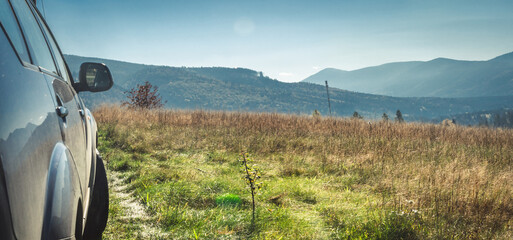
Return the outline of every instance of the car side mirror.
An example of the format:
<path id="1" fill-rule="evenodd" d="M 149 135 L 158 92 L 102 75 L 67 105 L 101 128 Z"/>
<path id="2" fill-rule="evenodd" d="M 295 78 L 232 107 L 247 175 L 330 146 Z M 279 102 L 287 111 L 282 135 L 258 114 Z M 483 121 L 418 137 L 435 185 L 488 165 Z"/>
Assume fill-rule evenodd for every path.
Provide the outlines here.
<path id="1" fill-rule="evenodd" d="M 78 92 L 88 91 L 93 92 L 99 92 L 109 90 L 113 85 L 113 80 L 110 71 L 106 65 L 102 63 L 85 62 L 81 64 L 79 75 L 79 82 L 74 85 L 75 90 Z"/>

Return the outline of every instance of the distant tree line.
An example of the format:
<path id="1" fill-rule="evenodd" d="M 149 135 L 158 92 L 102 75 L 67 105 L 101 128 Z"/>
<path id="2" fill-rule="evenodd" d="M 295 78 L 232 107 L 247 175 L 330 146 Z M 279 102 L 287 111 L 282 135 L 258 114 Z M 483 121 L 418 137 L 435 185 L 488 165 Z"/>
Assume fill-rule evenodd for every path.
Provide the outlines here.
<path id="1" fill-rule="evenodd" d="M 479 117 L 479 126 L 494 127 L 499 128 L 513 128 L 513 110 L 505 110 L 507 111 L 496 112 L 492 114 L 481 114 Z"/>

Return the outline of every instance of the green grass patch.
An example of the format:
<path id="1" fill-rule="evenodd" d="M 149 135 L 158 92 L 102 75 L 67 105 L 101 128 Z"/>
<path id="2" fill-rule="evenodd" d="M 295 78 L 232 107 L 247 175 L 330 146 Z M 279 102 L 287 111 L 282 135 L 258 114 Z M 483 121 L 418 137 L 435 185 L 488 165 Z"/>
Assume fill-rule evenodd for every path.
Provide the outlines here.
<path id="1" fill-rule="evenodd" d="M 216 199 L 216 205 L 218 206 L 222 206 L 235 207 L 240 205 L 241 204 L 241 200 L 239 196 L 234 194 L 227 193 L 219 196 Z"/>

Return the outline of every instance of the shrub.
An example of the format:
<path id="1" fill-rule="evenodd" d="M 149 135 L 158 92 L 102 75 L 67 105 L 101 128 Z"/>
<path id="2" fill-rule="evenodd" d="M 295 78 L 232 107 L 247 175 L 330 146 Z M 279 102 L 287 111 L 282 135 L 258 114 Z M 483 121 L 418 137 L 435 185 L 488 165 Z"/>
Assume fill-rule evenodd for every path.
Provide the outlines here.
<path id="1" fill-rule="evenodd" d="M 142 85 L 137 84 L 137 86 L 128 91 L 124 93 L 127 94 L 128 101 L 123 101 L 123 105 L 131 108 L 146 109 L 157 109 L 163 107 L 164 104 L 160 95 L 158 92 L 158 87 L 152 85 L 147 81 Z"/>

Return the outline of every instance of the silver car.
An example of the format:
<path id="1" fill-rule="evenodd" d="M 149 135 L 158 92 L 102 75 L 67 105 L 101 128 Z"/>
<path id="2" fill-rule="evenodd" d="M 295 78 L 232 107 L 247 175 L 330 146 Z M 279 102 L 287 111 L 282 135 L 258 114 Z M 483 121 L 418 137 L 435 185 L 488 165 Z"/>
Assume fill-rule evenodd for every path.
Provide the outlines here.
<path id="1" fill-rule="evenodd" d="M 0 194 L 0 239 L 101 239 L 101 235 L 106 225 L 108 214 L 108 188 L 105 170 L 100 155 L 96 149 L 97 139 L 97 126 L 92 114 L 84 105 L 78 93 L 83 91 L 98 92 L 107 90 L 114 84 L 109 70 L 105 65 L 97 63 L 82 63 L 78 81 L 74 81 L 58 46 L 47 25 L 35 6 L 35 2 L 23 0 L 0 0 Z"/>

